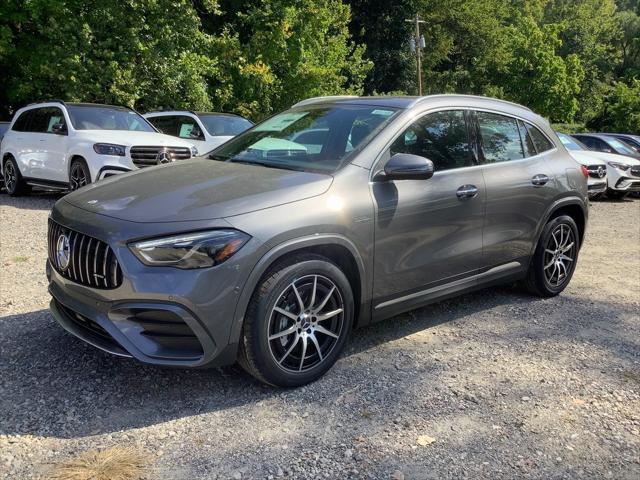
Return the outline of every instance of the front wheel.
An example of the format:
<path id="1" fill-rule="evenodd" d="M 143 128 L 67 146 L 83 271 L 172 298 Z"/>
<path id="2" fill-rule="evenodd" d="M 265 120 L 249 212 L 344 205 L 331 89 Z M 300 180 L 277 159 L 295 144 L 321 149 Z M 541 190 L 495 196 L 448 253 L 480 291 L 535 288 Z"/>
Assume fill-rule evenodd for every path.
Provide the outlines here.
<path id="1" fill-rule="evenodd" d="M 86 185 L 91 183 L 91 178 L 90 173 L 88 167 L 84 161 L 79 159 L 73 161 L 70 168 L 70 172 L 69 176 L 70 178 L 69 187 L 72 192 Z"/>
<path id="2" fill-rule="evenodd" d="M 305 253 L 277 266 L 268 277 L 264 278 L 254 293 L 248 309 L 242 335 L 239 361 L 243 368 L 258 379 L 272 385 L 284 387 L 297 387 L 316 380 L 329 370 L 339 357 L 353 325 L 354 305 L 352 290 L 348 280 L 342 271 L 325 257 Z"/>
<path id="3" fill-rule="evenodd" d="M 563 291 L 569 283 L 575 270 L 579 249 L 579 233 L 576 223 L 570 216 L 562 215 L 552 219 L 545 225 L 530 265 L 526 281 L 526 287 L 531 293 L 543 297 L 551 297 L 557 295 Z"/>

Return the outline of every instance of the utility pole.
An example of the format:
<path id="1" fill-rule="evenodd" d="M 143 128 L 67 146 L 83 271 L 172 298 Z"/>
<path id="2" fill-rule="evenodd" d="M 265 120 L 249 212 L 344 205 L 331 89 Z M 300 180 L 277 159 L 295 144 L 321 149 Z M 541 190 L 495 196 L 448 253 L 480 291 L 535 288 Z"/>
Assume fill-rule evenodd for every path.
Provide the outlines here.
<path id="1" fill-rule="evenodd" d="M 410 49 L 416 53 L 417 74 L 418 88 L 418 95 L 423 96 L 422 71 L 421 51 L 426 45 L 424 37 L 420 33 L 420 24 L 425 23 L 425 21 L 421 19 L 418 13 L 416 13 L 415 18 L 409 19 L 405 19 L 405 22 L 415 23 L 415 30 L 414 37 L 410 39 Z"/>

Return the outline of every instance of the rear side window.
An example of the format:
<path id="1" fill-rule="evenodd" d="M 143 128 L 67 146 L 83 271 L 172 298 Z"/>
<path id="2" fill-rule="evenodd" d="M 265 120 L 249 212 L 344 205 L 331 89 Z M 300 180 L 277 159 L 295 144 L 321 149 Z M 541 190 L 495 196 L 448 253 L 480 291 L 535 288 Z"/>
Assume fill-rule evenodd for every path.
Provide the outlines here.
<path id="1" fill-rule="evenodd" d="M 29 110 L 20 114 L 20 115 L 16 120 L 13 125 L 12 130 L 17 131 L 23 132 L 27 131 L 28 126 L 31 115 L 34 110 Z"/>
<path id="2" fill-rule="evenodd" d="M 439 171 L 470 166 L 474 165 L 472 157 L 468 131 L 463 111 L 456 110 L 432 113 L 420 118 L 405 130 L 393 143 L 390 148 L 390 154 L 407 153 L 421 156 L 430 159 L 434 164 L 435 170 Z"/>
<path id="3" fill-rule="evenodd" d="M 517 120 L 514 118 L 492 113 L 478 111 L 477 115 L 479 126 L 483 153 L 484 153 L 485 162 L 492 163 L 523 159 L 525 156 Z"/>
<path id="4" fill-rule="evenodd" d="M 175 116 L 160 116 L 148 118 L 149 122 L 151 123 L 163 133 L 180 138 L 195 140 L 204 140 L 204 136 L 197 122 L 192 117 L 181 115 L 177 115 Z"/>
<path id="5" fill-rule="evenodd" d="M 553 149 L 554 145 L 550 141 L 540 130 L 532 125 L 527 123 L 527 128 L 535 146 L 537 153 L 542 153 Z"/>

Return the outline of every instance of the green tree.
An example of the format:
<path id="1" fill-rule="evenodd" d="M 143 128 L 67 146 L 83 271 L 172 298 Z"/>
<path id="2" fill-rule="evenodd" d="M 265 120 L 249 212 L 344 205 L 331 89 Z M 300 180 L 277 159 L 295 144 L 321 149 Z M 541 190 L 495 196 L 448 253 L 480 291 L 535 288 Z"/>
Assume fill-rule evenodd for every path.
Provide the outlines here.
<path id="1" fill-rule="evenodd" d="M 607 97 L 600 112 L 588 125 L 590 127 L 596 130 L 613 131 L 631 133 L 640 135 L 640 80 L 636 79 L 629 86 L 623 82 L 618 82 Z"/>

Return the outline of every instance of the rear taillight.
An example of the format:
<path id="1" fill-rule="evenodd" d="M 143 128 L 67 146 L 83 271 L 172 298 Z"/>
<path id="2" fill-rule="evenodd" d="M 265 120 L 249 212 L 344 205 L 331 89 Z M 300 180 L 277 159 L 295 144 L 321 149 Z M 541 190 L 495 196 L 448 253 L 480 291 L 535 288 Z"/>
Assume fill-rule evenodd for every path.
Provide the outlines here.
<path id="1" fill-rule="evenodd" d="M 581 168 L 582 174 L 583 174 L 585 178 L 589 176 L 589 172 L 586 166 L 582 165 L 581 164 Z"/>

